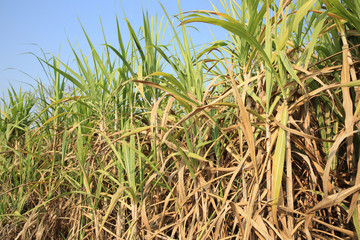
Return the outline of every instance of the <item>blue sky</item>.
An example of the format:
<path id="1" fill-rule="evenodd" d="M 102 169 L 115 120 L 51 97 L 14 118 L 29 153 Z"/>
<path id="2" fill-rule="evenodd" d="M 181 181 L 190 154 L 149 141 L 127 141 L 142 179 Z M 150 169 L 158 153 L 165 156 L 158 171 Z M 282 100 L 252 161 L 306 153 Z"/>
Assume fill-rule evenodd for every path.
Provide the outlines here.
<path id="1" fill-rule="evenodd" d="M 141 26 L 142 18 L 142 10 L 147 10 L 151 16 L 157 15 L 161 18 L 164 14 L 158 0 L 61 0 L 57 1 L 51 0 L 0 0 L 0 96 L 7 93 L 10 83 L 18 90 L 21 84 L 27 91 L 35 82 L 32 78 L 47 82 L 46 77 L 39 62 L 31 53 L 42 56 L 41 48 L 44 52 L 56 55 L 60 52 L 62 61 L 67 62 L 73 59 L 69 42 L 73 45 L 78 44 L 82 50 L 88 46 L 80 26 L 79 18 L 94 45 L 99 46 L 104 42 L 100 22 L 101 18 L 107 40 L 110 45 L 117 46 L 116 23 L 116 15 L 119 19 L 120 27 L 127 35 L 127 29 L 124 19 L 124 12 L 136 30 Z M 182 11 L 197 10 L 213 10 L 209 0 L 180 0 Z M 212 41 L 208 26 L 200 26 L 207 32 L 195 33 L 191 36 L 195 42 L 203 43 Z M 159 0 L 165 7 L 169 15 L 174 15 L 178 13 L 177 0 Z M 212 0 L 213 4 L 220 8 L 220 0 Z"/>

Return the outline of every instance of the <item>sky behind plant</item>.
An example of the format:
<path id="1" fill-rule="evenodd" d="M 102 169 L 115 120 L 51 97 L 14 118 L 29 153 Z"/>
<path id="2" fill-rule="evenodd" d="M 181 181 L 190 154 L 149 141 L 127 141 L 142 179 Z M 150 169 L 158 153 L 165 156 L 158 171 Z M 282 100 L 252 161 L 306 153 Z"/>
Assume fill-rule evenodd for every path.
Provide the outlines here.
<path id="1" fill-rule="evenodd" d="M 23 89 L 31 89 L 30 85 L 34 85 L 37 78 L 46 83 L 46 77 L 40 63 L 33 54 L 42 57 L 42 51 L 56 55 L 60 52 L 60 59 L 66 63 L 73 60 L 69 43 L 77 50 L 78 46 L 83 50 L 88 48 L 86 40 L 81 28 L 80 21 L 94 45 L 98 48 L 104 42 L 101 28 L 100 19 L 102 23 L 108 43 L 117 48 L 116 15 L 119 19 L 120 27 L 125 38 L 128 32 L 124 19 L 125 15 L 130 21 L 134 29 L 138 30 L 142 23 L 142 11 L 147 10 L 150 16 L 165 16 L 158 1 L 154 0 L 75 0 L 50 1 L 46 0 L 18 0 L 14 1 L 0 0 L 0 95 L 6 94 L 11 84 L 17 91 L 22 84 Z M 180 0 L 182 11 L 197 10 L 214 10 L 208 0 Z M 195 43 L 205 43 L 213 40 L 207 26 L 202 25 L 200 29 L 205 29 L 205 31 L 191 33 Z M 177 0 L 160 0 L 170 16 L 178 13 L 178 7 Z M 219 0 L 212 0 L 214 6 L 221 7 Z"/>

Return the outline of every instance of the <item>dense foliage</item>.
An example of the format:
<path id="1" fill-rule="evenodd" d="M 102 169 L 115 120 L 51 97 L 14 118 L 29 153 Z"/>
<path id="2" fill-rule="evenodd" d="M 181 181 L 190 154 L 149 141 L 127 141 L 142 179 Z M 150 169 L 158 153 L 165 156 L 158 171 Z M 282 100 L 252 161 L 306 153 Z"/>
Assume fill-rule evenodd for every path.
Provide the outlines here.
<path id="1" fill-rule="evenodd" d="M 39 82 L 32 92 L 10 90 L 2 105 L 0 123 L 0 239 L 354 239 L 360 237 L 360 164 L 359 157 L 360 101 L 359 59 L 360 53 L 360 2 L 350 0 L 256 0 L 224 1 L 220 10 L 187 12 L 177 15 L 179 26 L 173 25 L 173 19 L 165 13 L 164 19 L 159 20 L 143 15 L 143 24 L 138 35 L 128 21 L 129 42 L 124 42 L 118 25 L 118 46 L 109 45 L 105 38 L 102 53 L 98 52 L 84 30 L 84 34 L 92 51 L 89 57 L 80 49 L 73 49 L 76 68 L 62 62 L 59 57 L 39 58 L 51 82 L 50 88 Z M 194 47 L 187 28 L 199 24 L 225 29 L 230 34 L 222 39 Z M 171 42 L 162 42 L 164 33 L 172 35 Z"/>

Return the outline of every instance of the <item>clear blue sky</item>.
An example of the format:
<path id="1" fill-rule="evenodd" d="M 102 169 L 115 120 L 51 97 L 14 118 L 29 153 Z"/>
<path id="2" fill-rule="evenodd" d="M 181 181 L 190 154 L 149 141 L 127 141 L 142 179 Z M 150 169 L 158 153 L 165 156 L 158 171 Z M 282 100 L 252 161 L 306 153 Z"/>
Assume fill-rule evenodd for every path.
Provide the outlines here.
<path id="1" fill-rule="evenodd" d="M 103 42 L 100 20 L 102 21 L 107 40 L 112 45 L 117 46 L 116 23 L 116 16 L 118 17 L 124 33 L 128 34 L 124 19 L 124 11 L 136 31 L 141 26 L 142 18 L 142 10 L 148 10 L 150 16 L 163 16 L 164 14 L 157 0 L 58 0 L 0 0 L 0 96 L 6 95 L 10 83 L 18 90 L 21 84 L 25 89 L 30 89 L 29 84 L 35 84 L 32 78 L 39 79 L 45 82 L 47 80 L 37 59 L 32 54 L 24 54 L 31 52 L 37 55 L 42 56 L 40 48 L 45 52 L 57 55 L 60 49 L 62 61 L 66 62 L 73 59 L 68 41 L 73 45 L 77 43 L 82 49 L 88 46 L 80 25 L 78 17 L 95 46 L 100 46 Z M 182 11 L 197 10 L 213 10 L 209 0 L 180 0 Z M 178 13 L 177 0 L 159 0 L 165 7 L 169 15 L 174 15 Z M 192 37 L 195 42 L 203 43 L 212 41 L 210 33 L 196 33 Z M 213 4 L 220 8 L 220 0 L 212 0 Z M 204 26 L 206 32 L 209 26 Z"/>

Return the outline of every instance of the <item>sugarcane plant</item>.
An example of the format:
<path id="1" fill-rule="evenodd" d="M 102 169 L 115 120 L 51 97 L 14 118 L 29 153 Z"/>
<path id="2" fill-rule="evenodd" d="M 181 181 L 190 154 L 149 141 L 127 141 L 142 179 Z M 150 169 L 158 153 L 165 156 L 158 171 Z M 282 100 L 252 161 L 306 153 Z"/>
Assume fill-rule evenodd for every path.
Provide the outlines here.
<path id="1" fill-rule="evenodd" d="M 82 25 L 83 33 L 91 53 L 70 44 L 75 64 L 64 63 L 58 55 L 37 56 L 47 75 L 51 87 L 39 80 L 31 92 L 10 90 L 2 99 L 0 121 L 0 198 L 0 236 L 5 239 L 327 239 L 360 239 L 359 202 L 360 180 L 360 129 L 360 91 L 359 70 L 360 2 L 347 0 L 220 0 L 221 7 L 213 6 L 213 11 L 197 10 L 182 13 L 179 2 L 179 15 L 169 16 L 163 4 L 164 17 L 159 19 L 143 13 L 143 23 L 138 32 L 127 18 L 123 20 L 128 31 L 120 30 L 120 22 L 116 17 L 118 46 L 110 45 L 103 30 L 104 44 L 95 47 Z M 195 44 L 190 31 L 201 24 L 227 33 L 221 39 Z"/>

